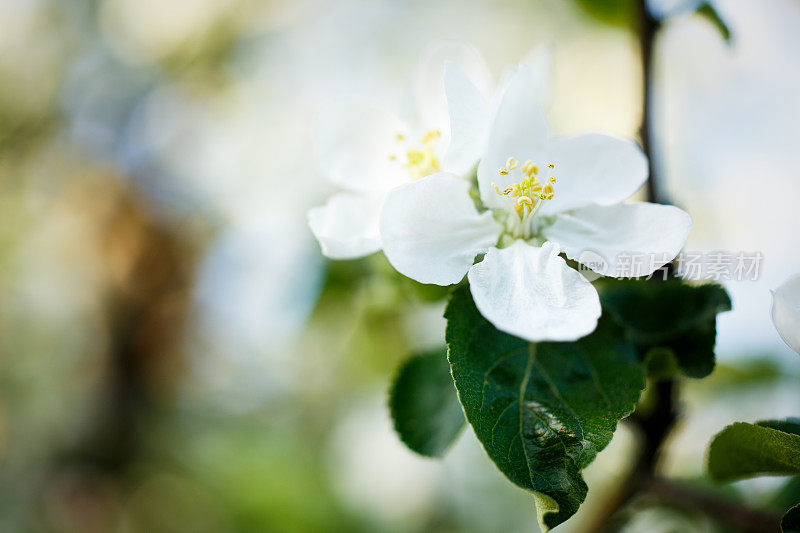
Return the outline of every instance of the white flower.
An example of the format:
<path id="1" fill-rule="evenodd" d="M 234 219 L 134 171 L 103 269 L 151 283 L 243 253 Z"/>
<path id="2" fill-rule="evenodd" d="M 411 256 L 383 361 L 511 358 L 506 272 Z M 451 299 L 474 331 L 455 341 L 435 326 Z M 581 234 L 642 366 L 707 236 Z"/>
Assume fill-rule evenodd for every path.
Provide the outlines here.
<path id="1" fill-rule="evenodd" d="M 800 355 L 800 275 L 795 275 L 785 282 L 773 292 L 772 320 L 778 332 L 787 345 Z"/>
<path id="2" fill-rule="evenodd" d="M 474 106 L 458 114 L 470 123 L 454 123 L 455 130 L 472 129 L 488 123 L 489 111 L 488 97 L 491 92 L 491 78 L 488 68 L 477 50 L 467 45 L 451 43 L 439 45 L 429 50 L 417 70 L 412 86 L 413 111 L 403 118 L 383 109 L 364 107 L 356 108 L 340 108 L 336 115 L 324 117 L 319 128 L 317 156 L 330 180 L 344 191 L 332 196 L 325 205 L 309 210 L 309 224 L 325 255 L 335 259 L 349 259 L 368 255 L 381 249 L 378 221 L 385 195 L 394 187 L 442 171 L 463 175 L 471 171 L 481 155 L 482 146 L 469 137 L 459 136 L 459 143 L 451 143 L 450 120 L 442 75 L 445 64 L 458 65 L 457 73 L 479 98 L 475 102 L 463 101 L 459 105 Z M 550 66 L 545 49 L 530 56 L 539 72 Z M 505 83 L 501 81 L 497 93 L 501 92 Z"/>
<path id="3" fill-rule="evenodd" d="M 600 134 L 550 139 L 541 106 L 531 96 L 539 84 L 534 71 L 522 64 L 513 76 L 485 131 L 481 125 L 457 129 L 455 124 L 470 124 L 470 106 L 463 103 L 479 100 L 478 90 L 463 80 L 453 85 L 453 76 L 446 75 L 446 90 L 450 106 L 453 142 L 481 144 L 485 153 L 477 169 L 480 198 L 487 211 L 480 213 L 470 196 L 469 183 L 446 172 L 395 188 L 385 200 L 379 226 L 385 254 L 398 271 L 421 282 L 445 285 L 459 282 L 466 272 L 477 308 L 496 328 L 534 342 L 545 340 L 571 341 L 593 332 L 601 312 L 597 291 L 579 272 L 568 267 L 559 254 L 562 250 L 568 258 L 580 261 L 582 252 L 589 250 L 604 258 L 606 265 L 587 264 L 601 274 L 617 275 L 626 252 L 642 254 L 649 260 L 632 263 L 624 275 L 637 277 L 649 274 L 676 256 L 692 228 L 689 215 L 676 207 L 641 202 L 621 203 L 643 185 L 648 173 L 647 159 L 634 142 Z M 476 256 L 485 253 L 483 260 L 473 265 Z"/>

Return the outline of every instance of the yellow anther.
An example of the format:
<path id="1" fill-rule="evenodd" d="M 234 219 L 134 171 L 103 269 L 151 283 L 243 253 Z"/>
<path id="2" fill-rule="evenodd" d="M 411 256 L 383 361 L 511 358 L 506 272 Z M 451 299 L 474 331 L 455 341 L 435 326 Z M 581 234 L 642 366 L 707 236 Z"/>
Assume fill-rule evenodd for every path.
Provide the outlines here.
<path id="1" fill-rule="evenodd" d="M 539 168 L 530 160 L 525 160 L 520 169 L 524 178 L 519 183 L 515 183 L 502 190 L 494 183 L 491 184 L 496 193 L 513 199 L 513 209 L 522 217 L 526 217 L 530 214 L 538 211 L 540 201 L 549 200 L 554 197 L 554 186 L 557 178 L 548 175 L 548 179 L 543 185 L 536 176 Z M 497 171 L 502 175 L 508 175 L 511 170 L 519 166 L 519 162 L 511 156 L 506 162 L 506 166 Z M 550 169 L 554 168 L 554 164 L 547 164 Z"/>
<path id="2" fill-rule="evenodd" d="M 426 132 L 424 136 L 422 137 L 421 142 L 423 144 L 428 144 L 436 140 L 441 137 L 441 132 L 438 130 L 431 130 Z"/>
<path id="3" fill-rule="evenodd" d="M 526 161 L 521 168 L 521 172 L 528 177 L 532 177 L 538 173 L 538 167 L 534 164 L 533 164 L 531 160 L 526 160 Z"/>
<path id="4" fill-rule="evenodd" d="M 552 169 L 556 166 L 555 165 L 551 163 L 547 165 L 549 166 L 548 167 Z"/>
<path id="5" fill-rule="evenodd" d="M 418 179 L 440 171 L 441 170 L 436 155 L 436 142 L 442 135 L 439 130 L 428 130 L 420 139 L 418 146 L 406 151 L 403 165 L 409 173 L 412 180 Z M 395 136 L 398 142 L 403 143 L 406 141 L 405 135 L 398 132 Z M 389 156 L 389 161 L 398 161 L 398 156 L 393 154 Z"/>
<path id="6" fill-rule="evenodd" d="M 417 150 L 411 150 L 407 152 L 408 160 L 409 165 L 418 165 L 424 161 L 425 155 L 421 151 Z"/>

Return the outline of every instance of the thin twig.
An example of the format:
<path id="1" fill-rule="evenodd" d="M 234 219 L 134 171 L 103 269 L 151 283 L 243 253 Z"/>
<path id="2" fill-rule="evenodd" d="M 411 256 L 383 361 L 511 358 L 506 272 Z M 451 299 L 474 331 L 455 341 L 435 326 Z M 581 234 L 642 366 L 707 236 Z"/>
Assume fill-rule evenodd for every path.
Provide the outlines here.
<path id="1" fill-rule="evenodd" d="M 746 533 L 766 533 L 779 531 L 780 515 L 766 511 L 750 508 L 737 501 L 731 500 L 705 490 L 685 485 L 675 481 L 657 478 L 651 478 L 643 487 L 644 492 L 654 497 L 657 501 L 702 513 L 717 520 L 721 524 L 731 528 L 730 530 Z"/>
<path id="2" fill-rule="evenodd" d="M 651 124 L 653 112 L 652 88 L 652 70 L 653 48 L 655 36 L 660 27 L 660 21 L 652 16 L 644 0 L 639 0 L 638 5 L 639 33 L 640 41 L 642 76 L 643 80 L 642 95 L 642 117 L 640 129 L 640 136 L 642 148 L 648 158 L 649 170 L 647 185 L 647 201 L 652 202 L 663 203 L 663 192 L 659 189 L 656 175 L 651 142 Z"/>

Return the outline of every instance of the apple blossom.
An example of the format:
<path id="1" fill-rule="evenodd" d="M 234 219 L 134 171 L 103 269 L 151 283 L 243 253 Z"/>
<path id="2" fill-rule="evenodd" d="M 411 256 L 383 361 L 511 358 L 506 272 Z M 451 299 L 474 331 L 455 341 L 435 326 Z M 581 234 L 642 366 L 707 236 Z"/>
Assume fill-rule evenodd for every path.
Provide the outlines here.
<path id="1" fill-rule="evenodd" d="M 472 109 L 482 109 L 480 93 L 454 65 L 446 66 L 445 87 L 450 107 L 453 144 L 479 146 L 483 153 L 477 173 L 481 204 L 479 209 L 471 197 L 469 183 L 446 171 L 397 187 L 386 197 L 379 222 L 385 255 L 398 271 L 420 282 L 446 285 L 459 282 L 466 273 L 477 309 L 498 329 L 533 342 L 548 340 L 571 341 L 593 332 L 601 312 L 598 294 L 593 286 L 559 256 L 560 252 L 579 262 L 587 249 L 604 258 L 600 265 L 593 262 L 586 265 L 604 275 L 620 276 L 623 253 L 643 254 L 652 259 L 631 265 L 625 276 L 646 276 L 675 257 L 683 245 L 691 228 L 690 215 L 675 207 L 642 202 L 621 203 L 640 188 L 648 176 L 647 159 L 635 142 L 602 134 L 550 139 L 542 106 L 530 96 L 540 83 L 534 70 L 521 64 L 511 79 L 489 121 L 475 120 L 469 116 Z M 479 254 L 486 254 L 481 261 L 474 263 Z"/>
<path id="2" fill-rule="evenodd" d="M 336 112 L 321 117 L 318 130 L 316 155 L 329 180 L 344 191 L 335 194 L 323 205 L 310 210 L 308 216 L 310 228 L 318 240 L 325 255 L 335 259 L 351 259 L 371 254 L 381 249 L 378 223 L 381 207 L 386 193 L 394 187 L 446 169 L 458 173 L 465 172 L 465 165 L 473 165 L 479 154 L 462 154 L 462 161 L 445 160 L 449 139 L 449 122 L 442 78 L 444 60 L 454 61 L 468 72 L 471 80 L 483 95 L 488 95 L 491 83 L 489 70 L 479 53 L 473 47 L 449 42 L 429 49 L 418 66 L 411 87 L 412 112 L 401 116 L 383 108 L 368 106 L 340 106 Z"/>
<path id="3" fill-rule="evenodd" d="M 779 334 L 786 344 L 796 352 L 800 354 L 800 274 L 792 277 L 785 282 L 773 292 L 772 319 L 775 326 Z"/>
<path id="4" fill-rule="evenodd" d="M 464 44 L 448 43 L 432 47 L 425 55 L 418 68 L 411 87 L 412 112 L 402 118 L 384 109 L 363 106 L 339 108 L 335 116 L 328 116 L 320 123 L 317 156 L 330 181 L 344 190 L 332 196 L 324 206 L 313 208 L 309 213 L 309 224 L 325 255 L 335 259 L 350 259 L 368 255 L 381 249 L 378 221 L 385 195 L 395 186 L 414 181 L 441 171 L 448 171 L 461 176 L 472 172 L 482 152 L 481 140 L 462 134 L 462 130 L 486 130 L 492 106 L 503 92 L 510 77 L 506 71 L 491 98 L 492 86 L 489 70 L 478 51 Z M 550 64 L 549 48 L 539 46 L 524 59 L 537 74 L 537 89 L 529 96 L 542 104 L 547 97 L 547 83 Z M 454 101 L 446 99 L 442 73 L 446 64 L 453 65 L 448 71 L 475 90 L 473 100 Z M 448 105 L 468 106 L 457 113 L 465 122 L 451 121 Z M 451 143 L 451 126 L 456 140 Z"/>

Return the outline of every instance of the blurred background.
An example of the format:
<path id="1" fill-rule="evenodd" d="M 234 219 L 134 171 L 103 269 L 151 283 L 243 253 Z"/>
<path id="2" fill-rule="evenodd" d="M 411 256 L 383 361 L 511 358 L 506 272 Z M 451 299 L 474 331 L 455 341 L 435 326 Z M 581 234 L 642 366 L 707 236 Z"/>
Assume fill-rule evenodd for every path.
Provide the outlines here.
<path id="1" fill-rule="evenodd" d="M 437 348 L 444 342 L 441 293 L 398 277 L 379 254 L 356 262 L 325 261 L 306 224 L 306 211 L 332 193 L 313 156 L 314 115 L 343 101 L 362 100 L 397 106 L 423 49 L 444 39 L 473 43 L 485 56 L 495 76 L 540 44 L 550 44 L 556 61 L 551 119 L 558 134 L 596 129 L 635 137 L 641 117 L 642 86 L 634 3 L 623 0 L 417 0 L 0 0 L 0 531 L 537 531 L 533 498 L 505 481 L 467 428 L 443 462 L 424 459 L 405 449 L 394 434 L 386 407 L 387 386 L 397 364 L 415 350 Z M 711 379 L 686 384 L 686 416 L 669 447 L 666 463 L 670 475 L 700 479 L 706 442 L 728 422 L 800 414 L 800 359 L 781 342 L 770 321 L 770 290 L 800 269 L 796 208 L 800 193 L 800 3 L 796 0 L 719 0 L 715 5 L 734 35 L 729 45 L 707 20 L 683 11 L 679 1 L 659 4 L 673 15 L 656 41 L 654 150 L 669 198 L 692 214 L 695 226 L 687 250 L 762 252 L 764 259 L 758 281 L 726 281 L 735 309 L 719 318 L 719 368 Z M 590 496 L 579 515 L 560 529 L 577 532 L 624 470 L 632 439 L 623 427 L 587 474 Z M 715 531 L 705 518 L 649 505 L 627 526 L 630 531 Z M 787 487 L 776 480 L 754 480 L 728 489 L 783 511 Z"/>

